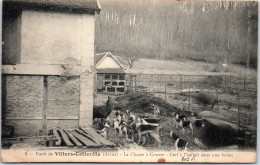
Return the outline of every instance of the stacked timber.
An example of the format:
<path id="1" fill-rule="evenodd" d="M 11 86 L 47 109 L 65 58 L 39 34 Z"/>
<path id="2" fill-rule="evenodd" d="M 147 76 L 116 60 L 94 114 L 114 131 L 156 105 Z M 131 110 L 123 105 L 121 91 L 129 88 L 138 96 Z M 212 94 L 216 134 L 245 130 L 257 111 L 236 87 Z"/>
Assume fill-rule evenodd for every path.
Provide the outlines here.
<path id="1" fill-rule="evenodd" d="M 53 129 L 52 130 L 52 134 L 56 137 L 55 146 L 59 146 L 76 147 L 90 148 L 101 147 L 115 147 L 115 144 L 111 142 L 104 138 L 99 134 L 92 128 L 71 129 L 67 129 L 55 128 Z"/>

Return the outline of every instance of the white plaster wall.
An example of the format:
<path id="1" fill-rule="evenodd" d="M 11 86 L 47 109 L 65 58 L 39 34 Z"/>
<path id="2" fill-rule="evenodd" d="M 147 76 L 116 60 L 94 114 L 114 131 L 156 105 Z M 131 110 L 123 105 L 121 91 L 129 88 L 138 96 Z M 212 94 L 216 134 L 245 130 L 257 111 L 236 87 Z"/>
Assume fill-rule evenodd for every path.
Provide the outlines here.
<path id="1" fill-rule="evenodd" d="M 82 127 L 87 127 L 92 125 L 93 107 L 94 71 L 94 26 L 95 20 L 94 15 L 82 14 L 54 13 L 50 13 L 44 12 L 44 13 L 32 11 L 23 11 L 22 16 L 22 30 L 21 34 L 22 38 L 21 43 L 21 64 L 47 64 L 51 65 L 58 64 L 70 64 L 79 66 L 80 76 L 80 98 L 79 105 L 80 103 L 79 116 L 79 125 Z"/>
<path id="2" fill-rule="evenodd" d="M 85 15 L 82 15 L 81 22 L 80 21 L 81 41 L 81 66 L 80 87 L 80 110 L 79 117 L 80 115 L 79 124 L 82 127 L 88 127 L 92 125 L 93 117 L 93 103 L 94 81 L 94 60 L 95 48 L 94 50 L 95 24 L 94 26 L 95 18 L 93 17 L 89 17 Z M 89 22 L 94 22 L 90 24 Z M 91 64 L 90 66 L 90 62 L 91 60 Z"/>
<path id="3" fill-rule="evenodd" d="M 23 11 L 22 15 L 21 48 L 21 63 L 32 64 L 53 64 L 76 63 L 80 63 L 82 51 L 82 46 L 86 47 L 94 45 L 82 45 L 82 38 L 85 33 L 94 33 L 93 29 L 89 26 L 94 26 L 94 20 L 93 15 L 89 15 L 61 13 L 42 12 L 30 11 Z M 83 21 L 87 21 L 85 25 L 81 25 Z M 92 64 L 91 57 L 90 59 Z"/>

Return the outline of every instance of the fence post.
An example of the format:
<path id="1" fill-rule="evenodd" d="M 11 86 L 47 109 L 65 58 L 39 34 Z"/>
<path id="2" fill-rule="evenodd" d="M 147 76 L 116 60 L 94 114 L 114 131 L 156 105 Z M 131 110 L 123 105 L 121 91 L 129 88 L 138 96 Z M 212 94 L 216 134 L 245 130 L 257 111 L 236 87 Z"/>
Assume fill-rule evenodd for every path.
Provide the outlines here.
<path id="1" fill-rule="evenodd" d="M 132 94 L 134 93 L 134 75 L 132 75 L 131 80 L 131 82 Z"/>
<path id="2" fill-rule="evenodd" d="M 218 89 L 216 90 L 217 92 L 217 109 L 218 107 Z"/>
<path id="3" fill-rule="evenodd" d="M 190 93 L 190 82 L 189 84 L 189 111 L 191 111 L 191 106 Z"/>
<path id="4" fill-rule="evenodd" d="M 230 83 L 229 81 L 230 85 L 229 85 L 231 89 L 231 80 L 232 78 L 230 74 Z"/>
<path id="5" fill-rule="evenodd" d="M 165 83 L 165 100 L 166 102 L 167 94 L 167 83 Z"/>
<path id="6" fill-rule="evenodd" d="M 159 75 L 157 75 L 158 77 L 158 92 L 160 92 L 160 79 Z"/>
<path id="7" fill-rule="evenodd" d="M 151 76 L 150 74 L 149 79 L 148 92 L 149 94 L 150 92 L 150 84 L 151 80 Z"/>
<path id="8" fill-rule="evenodd" d="M 239 96 L 240 97 L 238 92 L 238 99 L 237 97 L 238 101 L 237 105 L 238 111 L 238 115 L 237 113 L 238 119 L 238 126 L 240 129 L 240 109 L 239 106 L 240 108 L 239 104 L 240 100 Z"/>
<path id="9" fill-rule="evenodd" d="M 182 75 L 180 75 L 180 84 L 181 94 L 182 92 Z"/>
<path id="10" fill-rule="evenodd" d="M 162 78 L 160 74 L 159 79 L 160 77 L 159 84 L 159 92 L 161 92 L 161 88 Z"/>
<path id="11" fill-rule="evenodd" d="M 219 104 L 218 97 L 218 89 L 216 89 L 216 99 L 218 112 L 219 115 L 219 109 L 218 102 Z"/>
<path id="12" fill-rule="evenodd" d="M 244 75 L 244 91 L 246 88 L 246 77 Z"/>
<path id="13" fill-rule="evenodd" d="M 137 75 L 135 75 L 135 94 L 137 91 L 137 80 L 136 79 Z"/>

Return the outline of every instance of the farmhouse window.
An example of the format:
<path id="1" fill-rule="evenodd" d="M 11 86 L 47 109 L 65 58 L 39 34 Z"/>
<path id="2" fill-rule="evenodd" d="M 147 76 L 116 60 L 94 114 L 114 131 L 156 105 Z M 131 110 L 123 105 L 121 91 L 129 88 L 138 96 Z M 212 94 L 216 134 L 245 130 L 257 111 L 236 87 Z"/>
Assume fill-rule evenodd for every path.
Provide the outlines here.
<path id="1" fill-rule="evenodd" d="M 114 86 L 117 86 L 117 82 L 112 82 L 113 87 Z"/>
<path id="2" fill-rule="evenodd" d="M 105 79 L 108 80 L 110 80 L 111 75 L 105 75 Z"/>
<path id="3" fill-rule="evenodd" d="M 119 82 L 119 86 L 124 86 L 124 82 Z"/>
<path id="4" fill-rule="evenodd" d="M 119 80 L 125 80 L 125 76 L 124 75 L 120 75 L 122 76 L 119 76 Z"/>
<path id="5" fill-rule="evenodd" d="M 116 75 L 112 75 L 112 79 L 114 80 L 118 80 L 118 76 Z"/>

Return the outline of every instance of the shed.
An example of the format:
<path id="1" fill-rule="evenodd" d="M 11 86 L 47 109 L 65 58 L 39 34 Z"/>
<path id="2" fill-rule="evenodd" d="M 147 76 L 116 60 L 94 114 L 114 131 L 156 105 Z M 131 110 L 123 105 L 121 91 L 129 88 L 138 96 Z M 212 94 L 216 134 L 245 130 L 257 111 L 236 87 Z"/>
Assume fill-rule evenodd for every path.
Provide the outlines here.
<path id="1" fill-rule="evenodd" d="M 3 45 L 2 54 L 3 63 L 2 68 L 2 126 L 12 125 L 16 136 L 23 136 L 47 134 L 47 130 L 57 127 L 66 128 L 87 127 L 92 125 L 93 107 L 93 87 L 94 73 L 92 69 L 94 66 L 94 44 L 95 14 L 100 12 L 101 9 L 97 0 L 3 0 L 3 19 L 2 41 Z"/>
<path id="2" fill-rule="evenodd" d="M 96 54 L 95 61 L 96 59 L 96 64 L 95 66 L 97 74 L 96 75 L 96 92 L 107 93 L 111 93 L 115 94 L 122 93 L 126 93 L 129 85 L 128 82 L 129 73 L 128 66 L 129 68 L 128 61 L 122 57 L 118 56 L 114 56 L 111 52 L 104 52 L 106 53 L 102 53 Z"/>

